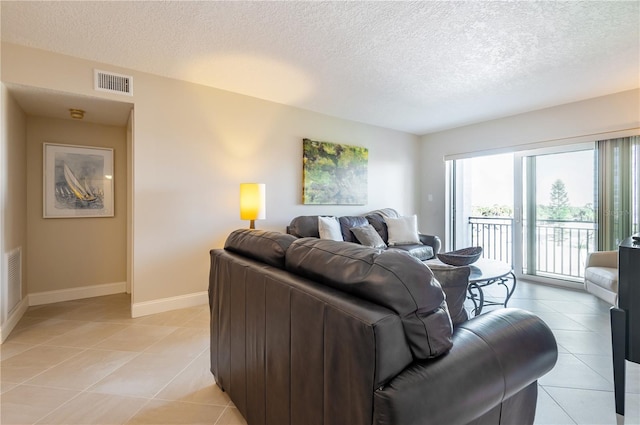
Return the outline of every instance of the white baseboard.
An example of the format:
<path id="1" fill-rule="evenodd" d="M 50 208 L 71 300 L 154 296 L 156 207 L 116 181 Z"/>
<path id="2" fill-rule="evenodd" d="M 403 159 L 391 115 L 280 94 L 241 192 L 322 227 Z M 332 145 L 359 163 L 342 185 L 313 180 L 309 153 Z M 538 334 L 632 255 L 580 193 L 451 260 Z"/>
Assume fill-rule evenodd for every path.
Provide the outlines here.
<path id="1" fill-rule="evenodd" d="M 21 300 L 13 311 L 9 316 L 5 322 L 0 326 L 0 345 L 4 342 L 14 328 L 27 310 L 29 306 L 28 297 L 26 297 Z"/>
<path id="2" fill-rule="evenodd" d="M 143 302 L 132 304 L 132 318 L 184 308 L 192 307 L 207 304 L 209 299 L 207 290 L 195 293 L 179 296 Z"/>
<path id="3" fill-rule="evenodd" d="M 103 284 L 58 290 L 34 293 L 28 294 L 29 305 L 33 306 L 73 300 L 122 293 L 126 293 L 126 282 L 113 283 Z"/>

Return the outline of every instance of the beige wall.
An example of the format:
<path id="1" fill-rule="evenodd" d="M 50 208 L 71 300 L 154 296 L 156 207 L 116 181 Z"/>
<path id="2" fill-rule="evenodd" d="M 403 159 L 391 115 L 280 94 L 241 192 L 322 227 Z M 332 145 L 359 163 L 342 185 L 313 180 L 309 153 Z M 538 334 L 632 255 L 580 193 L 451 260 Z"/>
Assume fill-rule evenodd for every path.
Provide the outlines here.
<path id="1" fill-rule="evenodd" d="M 157 102 L 153 96 L 144 97 L 135 103 L 135 212 L 134 221 L 135 265 L 134 269 L 135 301 L 151 299 L 151 296 L 168 297 L 176 293 L 176 286 L 187 293 L 204 290 L 208 268 L 207 253 L 210 248 L 222 246 L 225 237 L 232 230 L 249 224 L 239 220 L 239 183 L 252 181 L 265 183 L 267 194 L 267 220 L 256 223 L 259 228 L 283 231 L 291 218 L 297 215 L 324 213 L 344 214 L 359 213 L 386 206 L 393 206 L 405 212 L 414 212 L 415 188 L 413 158 L 417 151 L 417 137 L 409 135 L 337 119 L 247 97 L 157 77 L 148 77 L 135 83 L 137 92 L 158 93 L 174 102 Z M 369 205 L 345 207 L 301 205 L 302 187 L 302 141 L 303 137 L 364 146 L 369 149 Z M 164 285 L 149 286 L 150 292 L 138 291 L 140 282 L 164 282 Z"/>
<path id="2" fill-rule="evenodd" d="M 0 206 L 2 210 L 2 226 L 0 246 L 1 263 L 0 272 L 4 264 L 4 255 L 17 248 L 22 247 L 23 265 L 23 296 L 27 295 L 27 287 L 24 283 L 24 277 L 26 272 L 25 251 L 27 247 L 27 223 L 26 218 L 27 206 L 26 183 L 27 178 L 26 165 L 26 116 L 2 83 L 1 88 L 1 111 L 0 164 Z M 0 274 L 0 282 L 4 285 L 5 274 L 4 272 Z M 0 320 L 5 316 L 0 313 Z"/>
<path id="3" fill-rule="evenodd" d="M 27 212 L 28 246 L 26 259 L 27 265 L 27 278 L 30 293 L 35 293 L 126 281 L 126 213 L 127 209 L 126 192 L 127 185 L 126 158 L 126 128 L 100 125 L 78 121 L 28 116 L 27 121 Z M 88 218 L 43 218 L 43 146 L 45 142 L 71 145 L 94 146 L 114 149 L 114 217 Z"/>
<path id="4" fill-rule="evenodd" d="M 490 150 L 514 151 L 539 145 L 564 144 L 575 142 L 577 138 L 597 141 L 603 134 L 640 127 L 640 88 L 606 96 L 540 110 L 423 136 L 421 140 L 421 168 L 422 194 L 417 201 L 420 206 L 423 230 L 445 237 L 445 156 Z M 426 194 L 432 194 L 432 201 L 429 200 Z"/>
<path id="5" fill-rule="evenodd" d="M 34 49 L 2 44 L 2 81 L 121 101 L 131 101 L 135 106 L 135 117 L 131 132 L 130 204 L 132 220 L 129 226 L 133 302 L 137 304 L 201 293 L 206 290 L 210 248 L 220 247 L 230 230 L 248 225 L 238 218 L 238 187 L 241 182 L 254 181 L 267 183 L 267 220 L 257 222 L 259 228 L 283 231 L 292 216 L 304 214 L 353 214 L 391 205 L 404 213 L 420 212 L 421 231 L 445 236 L 445 155 L 504 148 L 639 126 L 638 90 L 626 92 L 450 130 L 421 137 L 343 120 L 223 91 Z M 302 180 L 302 141 L 305 137 L 369 147 L 369 203 L 362 206 L 306 206 L 301 204 Z M 134 96 L 130 98 L 94 91 L 92 79 L 94 67 L 134 76 Z"/>
<path id="6" fill-rule="evenodd" d="M 391 205 L 404 213 L 418 212 L 415 202 L 418 186 L 414 178 L 418 153 L 418 136 L 348 121 L 202 86 L 18 46 L 2 44 L 2 81 L 60 91 L 134 102 L 135 112 L 132 133 L 133 142 L 131 158 L 132 177 L 132 261 L 133 303 L 138 304 L 203 292 L 207 289 L 210 248 L 221 247 L 229 231 L 248 225 L 239 219 L 239 183 L 249 181 L 264 182 L 267 186 L 267 220 L 257 222 L 258 228 L 282 231 L 293 216 L 305 214 L 355 214 Z M 369 198 L 367 206 L 306 206 L 301 204 L 302 184 L 302 141 L 304 137 L 363 146 L 369 148 Z M 93 67 L 134 76 L 134 96 L 129 98 L 93 91 Z"/>

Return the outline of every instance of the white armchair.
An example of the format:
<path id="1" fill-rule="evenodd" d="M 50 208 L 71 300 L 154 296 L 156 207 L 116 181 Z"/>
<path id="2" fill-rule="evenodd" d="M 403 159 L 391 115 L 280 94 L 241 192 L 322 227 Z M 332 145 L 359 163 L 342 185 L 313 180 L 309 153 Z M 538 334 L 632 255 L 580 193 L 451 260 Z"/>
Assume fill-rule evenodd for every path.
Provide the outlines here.
<path id="1" fill-rule="evenodd" d="M 591 253 L 587 256 L 585 274 L 585 289 L 590 293 L 613 305 L 617 305 L 618 293 L 618 251 L 601 251 Z"/>

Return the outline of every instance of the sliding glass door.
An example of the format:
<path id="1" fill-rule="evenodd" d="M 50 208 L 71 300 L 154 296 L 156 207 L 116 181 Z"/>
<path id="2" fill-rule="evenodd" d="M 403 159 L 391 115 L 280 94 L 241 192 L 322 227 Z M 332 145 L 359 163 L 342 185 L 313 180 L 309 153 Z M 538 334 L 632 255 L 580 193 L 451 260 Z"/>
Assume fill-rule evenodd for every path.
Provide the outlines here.
<path id="1" fill-rule="evenodd" d="M 640 230 L 640 136 L 632 136 L 507 154 L 480 156 L 446 161 L 449 168 L 450 219 L 447 238 L 449 249 L 457 249 L 472 246 L 483 246 L 483 257 L 510 263 L 517 276 L 527 276 L 553 283 L 582 284 L 587 253 L 595 251 L 615 250 L 619 241 Z"/>
<path id="2" fill-rule="evenodd" d="M 595 194 L 595 168 L 594 143 L 567 148 L 475 157 L 451 161 L 451 237 L 454 243 L 452 248 L 457 249 L 470 246 L 483 246 L 483 257 L 499 260 L 511 264 L 516 274 L 577 281 L 582 281 L 587 253 L 595 250 L 595 240 L 596 234 L 594 204 Z"/>
<path id="3" fill-rule="evenodd" d="M 518 246 L 521 250 L 516 257 L 522 261 L 518 268 L 525 275 L 579 282 L 583 280 L 587 254 L 596 250 L 596 227 L 595 206 L 596 192 L 594 143 L 574 147 L 522 153 L 515 156 L 515 165 L 522 180 L 517 193 L 515 207 L 520 213 L 517 227 L 513 231 L 521 233 Z"/>

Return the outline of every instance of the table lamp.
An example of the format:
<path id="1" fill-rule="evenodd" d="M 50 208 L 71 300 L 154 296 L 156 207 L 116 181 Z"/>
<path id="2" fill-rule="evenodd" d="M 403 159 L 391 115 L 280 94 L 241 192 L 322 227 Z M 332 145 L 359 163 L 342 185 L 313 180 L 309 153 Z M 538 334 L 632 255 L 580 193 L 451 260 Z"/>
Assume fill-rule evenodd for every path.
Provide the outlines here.
<path id="1" fill-rule="evenodd" d="M 250 229 L 255 229 L 255 219 L 266 219 L 266 207 L 265 184 L 257 183 L 242 183 L 240 186 L 240 216 L 242 220 L 250 220 Z"/>

